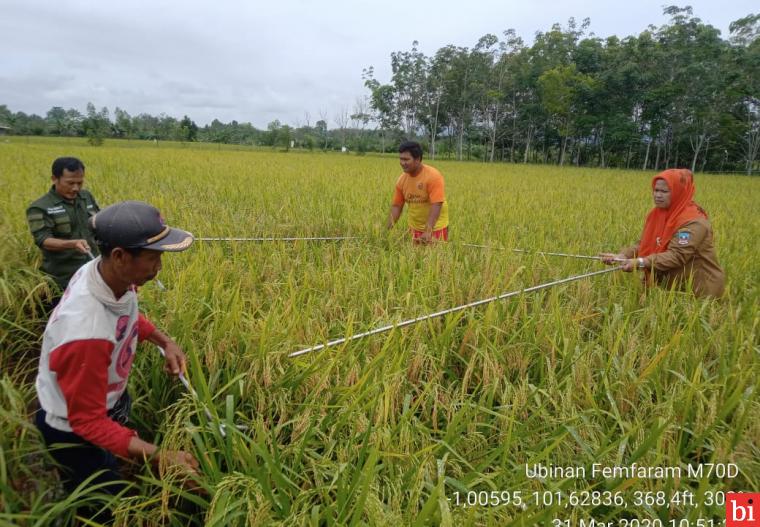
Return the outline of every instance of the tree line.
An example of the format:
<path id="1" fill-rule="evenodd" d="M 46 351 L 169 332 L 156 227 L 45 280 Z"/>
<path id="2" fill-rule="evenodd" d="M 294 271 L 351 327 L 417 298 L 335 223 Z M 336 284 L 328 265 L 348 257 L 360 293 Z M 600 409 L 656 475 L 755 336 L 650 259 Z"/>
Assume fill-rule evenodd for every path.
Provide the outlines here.
<path id="1" fill-rule="evenodd" d="M 730 24 L 730 39 L 722 39 L 719 30 L 694 17 L 691 7 L 664 7 L 670 22 L 658 28 L 651 25 L 637 36 L 600 38 L 588 33 L 589 19 L 579 24 L 571 18 L 565 28 L 556 23 L 549 31 L 537 33 L 530 47 L 512 30 L 504 31 L 502 40 L 491 34 L 481 37 L 472 49 L 449 45 L 427 57 L 414 41 L 411 50 L 391 53 L 391 79 L 385 84 L 375 78 L 373 67 L 364 70 L 364 82 L 370 93 L 371 117 L 381 131 L 403 130 L 406 136 L 422 136 L 431 155 L 490 161 L 528 162 L 650 169 L 680 166 L 703 171 L 757 171 L 760 125 L 760 15 L 749 15 Z"/>
<path id="2" fill-rule="evenodd" d="M 214 120 L 201 128 L 188 117 L 154 116 L 145 113 L 133 116 L 117 107 L 112 116 L 106 107 L 98 111 L 91 102 L 84 113 L 55 106 L 43 117 L 12 111 L 0 104 L 0 121 L 12 134 L 81 136 L 98 145 L 107 137 L 212 142 L 269 146 L 286 150 L 294 148 L 385 152 L 404 138 L 416 138 L 425 145 L 429 157 L 471 160 L 650 169 L 689 167 L 694 171 L 758 171 L 760 147 L 760 14 L 751 14 L 729 24 L 730 38 L 722 39 L 719 30 L 695 17 L 690 7 L 664 7 L 669 22 L 659 27 L 651 26 L 636 36 L 599 38 L 588 32 L 589 19 L 579 24 L 571 18 L 565 27 L 555 23 L 547 32 L 537 32 L 530 47 L 511 29 L 500 38 L 488 33 L 471 48 L 449 45 L 426 57 L 414 42 L 410 50 L 391 53 L 391 78 L 385 83 L 376 78 L 373 66 L 365 69 L 362 76 L 369 95 L 357 99 L 351 110 L 342 107 L 332 118 L 321 112 L 314 125 L 308 112 L 295 127 L 275 120 L 263 131 L 246 122 Z"/>
<path id="3" fill-rule="evenodd" d="M 181 120 L 165 114 L 155 116 L 145 113 L 133 116 L 116 106 L 112 116 L 108 108 L 104 107 L 99 110 L 90 101 L 84 113 L 72 108 L 52 107 L 44 117 L 23 112 L 14 112 L 5 105 L 0 105 L 0 127 L 5 127 L 10 134 L 19 135 L 86 137 L 91 144 L 100 146 L 106 138 L 173 141 L 195 141 L 247 145 L 268 146 L 285 150 L 293 148 L 332 150 L 340 150 L 346 147 L 361 153 L 373 149 L 373 136 L 379 136 L 379 132 L 367 129 L 368 119 L 361 124 L 344 110 L 335 116 L 335 127 L 330 130 L 326 114 L 312 125 L 308 114 L 305 115 L 305 123 L 294 126 L 284 124 L 277 120 L 270 122 L 265 130 L 258 129 L 249 122 L 239 122 L 234 120 L 226 124 L 215 118 L 210 124 L 201 127 L 186 115 Z M 374 140 L 376 149 L 380 149 L 379 142 Z"/>

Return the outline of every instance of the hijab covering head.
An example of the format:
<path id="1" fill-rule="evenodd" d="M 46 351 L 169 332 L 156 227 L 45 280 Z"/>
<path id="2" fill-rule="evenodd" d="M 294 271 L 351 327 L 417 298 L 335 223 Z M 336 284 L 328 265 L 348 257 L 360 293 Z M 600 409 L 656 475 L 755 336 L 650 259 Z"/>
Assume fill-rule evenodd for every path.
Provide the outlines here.
<path id="1" fill-rule="evenodd" d="M 686 223 L 700 218 L 707 219 L 707 215 L 703 209 L 693 201 L 695 190 L 692 171 L 685 169 L 668 169 L 654 176 L 651 182 L 653 192 L 658 179 L 666 181 L 671 194 L 670 208 L 664 209 L 655 207 L 648 213 L 639 246 L 639 256 L 645 256 L 666 251 L 672 237 L 678 229 Z"/>

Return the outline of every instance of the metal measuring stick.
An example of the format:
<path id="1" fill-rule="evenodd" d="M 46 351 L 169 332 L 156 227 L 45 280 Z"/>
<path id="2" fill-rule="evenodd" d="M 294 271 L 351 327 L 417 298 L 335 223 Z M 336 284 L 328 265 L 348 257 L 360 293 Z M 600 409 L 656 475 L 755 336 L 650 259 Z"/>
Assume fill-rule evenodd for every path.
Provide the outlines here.
<path id="1" fill-rule="evenodd" d="M 210 422 L 216 422 L 216 420 L 206 405 L 201 402 L 197 393 L 191 385 L 188 380 L 181 371 L 178 376 L 178 377 L 181 382 L 196 400 L 198 402 L 202 405 L 205 413 Z M 218 422 L 218 428 L 222 437 L 226 437 L 226 424 L 222 422 Z M 156 347 L 164 358 L 166 357 L 164 349 L 157 345 Z M 239 430 L 245 427 L 238 426 Z"/>
<path id="2" fill-rule="evenodd" d="M 511 249 L 511 251 L 524 254 L 536 254 L 540 255 L 564 257 L 572 258 L 598 260 L 601 261 L 603 257 L 597 256 L 581 255 L 556 252 L 532 251 L 521 249 Z M 491 249 L 507 250 L 506 248 L 466 243 L 459 243 L 459 245 L 473 247 Z M 624 262 L 628 260 L 619 258 L 615 258 L 611 261 L 620 262 Z"/>
<path id="3" fill-rule="evenodd" d="M 344 237 L 199 237 L 194 239 L 197 241 L 247 241 L 256 242 L 279 241 L 287 242 L 304 241 L 333 241 L 355 239 L 359 238 L 355 236 L 346 236 Z"/>
<path id="4" fill-rule="evenodd" d="M 473 307 L 504 299 L 521 294 L 545 289 L 553 286 L 611 272 L 622 269 L 623 265 L 611 268 L 583 274 L 542 284 L 484 299 L 441 311 L 407 320 L 397 323 L 384 326 L 349 337 L 345 337 L 288 354 L 288 357 L 295 357 L 341 344 L 347 342 L 372 335 L 381 333 L 452 313 Z"/>

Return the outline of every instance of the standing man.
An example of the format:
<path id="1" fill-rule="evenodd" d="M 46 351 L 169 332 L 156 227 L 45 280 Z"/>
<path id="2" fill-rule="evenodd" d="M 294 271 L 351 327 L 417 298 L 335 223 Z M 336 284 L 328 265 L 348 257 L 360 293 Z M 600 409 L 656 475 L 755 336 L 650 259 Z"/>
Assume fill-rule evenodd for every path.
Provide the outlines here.
<path id="1" fill-rule="evenodd" d="M 53 278 L 61 291 L 65 290 L 71 278 L 78 269 L 88 261 L 88 252 L 97 252 L 93 238 L 88 226 L 88 219 L 98 212 L 99 208 L 92 194 L 82 188 L 84 183 L 85 167 L 79 159 L 71 157 L 62 157 L 55 160 L 52 165 L 52 186 L 48 192 L 30 205 L 26 212 L 29 228 L 36 244 L 42 251 L 42 270 Z M 60 297 L 60 292 L 53 300 L 51 307 L 54 307 Z"/>
<path id="2" fill-rule="evenodd" d="M 422 163 L 422 149 L 419 143 L 405 140 L 399 147 L 399 159 L 403 172 L 398 179 L 395 188 L 388 224 L 388 229 L 392 228 L 399 219 L 405 203 L 409 203 L 408 223 L 413 239 L 421 243 L 430 243 L 432 239 L 448 241 L 448 205 L 446 201 L 443 175 L 433 167 Z"/>
<path id="3" fill-rule="evenodd" d="M 68 448 L 51 448 L 50 453 L 60 466 L 65 490 L 70 493 L 95 473 L 90 485 L 103 484 L 101 491 L 116 495 L 125 489 L 115 457 L 159 460 L 182 466 L 192 474 L 198 466 L 196 459 L 189 452 L 161 450 L 154 444 L 139 438 L 136 431 L 126 426 L 131 403 L 127 385 L 138 342 L 146 340 L 165 349 L 165 371 L 176 376 L 185 371 L 186 359 L 179 346 L 139 312 L 136 288 L 155 278 L 161 268 L 161 258 L 164 251 L 183 251 L 193 243 L 193 237 L 190 233 L 167 226 L 156 209 L 145 202 L 127 201 L 107 207 L 90 221 L 102 255 L 83 266 L 75 273 L 46 326 L 35 385 L 40 407 L 36 416 L 36 424 L 48 447 L 58 444 L 68 444 Z"/>

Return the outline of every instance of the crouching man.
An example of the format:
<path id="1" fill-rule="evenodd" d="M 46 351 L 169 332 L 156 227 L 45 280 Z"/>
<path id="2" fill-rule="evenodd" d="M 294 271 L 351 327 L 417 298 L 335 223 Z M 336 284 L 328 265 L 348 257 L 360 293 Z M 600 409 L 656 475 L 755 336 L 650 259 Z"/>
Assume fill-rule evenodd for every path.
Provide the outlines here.
<path id="1" fill-rule="evenodd" d="M 40 406 L 36 416 L 36 423 L 53 457 L 59 464 L 65 490 L 70 493 L 93 474 L 99 473 L 89 484 L 103 484 L 101 492 L 117 494 L 125 489 L 115 457 L 159 460 L 181 466 L 193 474 L 199 465 L 191 453 L 182 451 L 160 450 L 158 446 L 138 437 L 137 432 L 127 426 L 130 404 L 127 384 L 138 341 L 147 340 L 163 348 L 166 356 L 165 371 L 175 376 L 185 371 L 186 359 L 179 346 L 139 312 L 136 288 L 155 278 L 160 270 L 163 252 L 183 251 L 193 243 L 193 236 L 189 233 L 166 225 L 157 209 L 143 202 L 127 201 L 107 207 L 90 219 L 100 256 L 81 267 L 72 278 L 61 300 L 48 321 L 43 338 L 36 389 Z M 65 448 L 49 447 L 65 443 Z"/>

